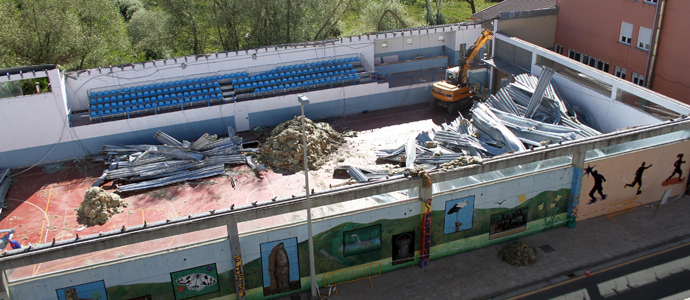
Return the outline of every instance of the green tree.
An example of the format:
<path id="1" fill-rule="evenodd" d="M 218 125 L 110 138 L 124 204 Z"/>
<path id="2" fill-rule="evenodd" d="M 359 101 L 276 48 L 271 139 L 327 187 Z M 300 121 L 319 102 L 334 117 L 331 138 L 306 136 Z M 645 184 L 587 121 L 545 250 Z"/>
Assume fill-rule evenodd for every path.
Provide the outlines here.
<path id="1" fill-rule="evenodd" d="M 435 25 L 446 24 L 446 19 L 444 15 L 441 11 L 443 3 L 443 0 L 435 0 L 436 7 L 435 12 L 431 0 L 426 0 L 425 13 L 425 18 L 428 25 Z"/>
<path id="2" fill-rule="evenodd" d="M 129 22 L 131 19 L 134 13 L 144 8 L 143 4 L 138 0 L 115 0 L 115 5 L 117 6 L 120 13 L 122 17 L 125 22 Z"/>
<path id="3" fill-rule="evenodd" d="M 172 45 L 175 45 L 175 54 L 184 55 L 204 53 L 207 49 L 207 45 L 209 36 L 209 21 L 211 10 L 211 0 L 160 0 L 158 2 L 161 9 L 168 13 L 167 25 L 171 33 Z"/>
<path id="4" fill-rule="evenodd" d="M 0 17 L 5 23 L 0 33 L 0 51 L 4 52 L 1 59 L 4 65 L 23 65 L 56 64 L 62 65 L 69 69 L 77 69 L 128 62 L 133 58 L 129 50 L 129 43 L 124 26 L 115 6 L 111 0 L 0 0 L 1 9 Z"/>
<path id="5" fill-rule="evenodd" d="M 174 54 L 170 45 L 171 38 L 169 29 L 167 27 L 169 15 L 162 11 L 153 11 L 145 9 L 139 9 L 133 15 L 127 25 L 132 44 L 134 49 L 139 55 L 142 60 L 152 60 L 170 57 Z"/>
<path id="6" fill-rule="evenodd" d="M 363 8 L 360 14 L 359 21 L 359 32 L 364 32 L 385 31 L 397 29 L 421 26 L 418 22 L 408 15 L 405 5 L 396 0 L 369 1 Z"/>

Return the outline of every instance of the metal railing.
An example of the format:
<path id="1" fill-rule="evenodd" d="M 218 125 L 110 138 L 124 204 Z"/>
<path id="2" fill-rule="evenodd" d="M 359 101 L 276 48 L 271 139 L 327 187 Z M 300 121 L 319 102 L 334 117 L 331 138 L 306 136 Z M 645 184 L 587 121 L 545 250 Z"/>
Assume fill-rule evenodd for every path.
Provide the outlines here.
<path id="1" fill-rule="evenodd" d="M 370 278 L 379 276 L 381 273 L 381 262 L 376 262 L 363 265 L 347 268 L 325 273 L 323 276 L 323 286 L 325 287 L 338 285 L 361 280 L 368 279 L 372 288 L 373 288 L 373 284 Z M 337 294 L 337 288 L 336 291 L 336 296 Z"/>

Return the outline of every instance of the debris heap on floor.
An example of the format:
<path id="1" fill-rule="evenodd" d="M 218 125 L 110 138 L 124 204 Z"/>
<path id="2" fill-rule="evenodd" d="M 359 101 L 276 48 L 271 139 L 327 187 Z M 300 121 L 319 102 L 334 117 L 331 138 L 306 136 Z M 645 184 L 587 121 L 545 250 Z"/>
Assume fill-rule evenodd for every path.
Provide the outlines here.
<path id="1" fill-rule="evenodd" d="M 272 168 L 294 172 L 303 170 L 303 143 L 302 116 L 296 116 L 295 118 L 282 123 L 274 128 L 269 135 L 262 143 L 260 147 L 260 160 Z M 329 124 L 324 122 L 316 123 L 305 117 L 305 127 L 307 134 L 307 145 L 308 167 L 311 170 L 316 170 L 327 161 L 328 155 L 336 151 L 342 143 L 343 139 L 341 134 L 331 128 Z"/>
<path id="2" fill-rule="evenodd" d="M 503 247 L 499 252 L 498 256 L 504 261 L 514 266 L 527 266 L 531 265 L 535 263 L 537 259 L 537 255 L 536 250 L 526 243 L 522 241 L 517 241 L 517 242 L 509 244 Z"/>
<path id="3" fill-rule="evenodd" d="M 99 187 L 91 187 L 86 192 L 83 201 L 76 210 L 79 222 L 89 226 L 105 224 L 112 216 L 123 211 L 123 208 L 129 205 L 116 194 L 107 192 Z"/>
<path id="4" fill-rule="evenodd" d="M 529 148 L 543 146 L 599 135 L 598 126 L 583 108 L 571 105 L 561 97 L 550 82 L 554 71 L 545 67 L 539 79 L 526 73 L 515 77 L 516 81 L 503 88 L 497 93 L 489 97 L 485 103 L 479 102 L 474 104 L 471 110 L 472 119 L 468 120 L 461 115 L 452 122 L 422 133 L 396 149 L 379 149 L 376 154 L 379 159 L 397 163 L 404 163 L 407 168 L 413 168 L 416 164 L 425 165 L 429 168 L 437 167 L 447 171 L 464 165 L 482 163 L 482 160 L 506 153 L 525 151 Z"/>
<path id="5" fill-rule="evenodd" d="M 99 185 L 112 180 L 128 183 L 117 187 L 118 192 L 125 192 L 153 188 L 186 181 L 215 176 L 225 173 L 225 164 L 245 164 L 252 161 L 249 154 L 259 152 L 254 148 L 242 148 L 242 138 L 236 136 L 234 128 L 228 127 L 229 137 L 225 138 L 219 138 L 215 135 L 204 134 L 194 142 L 185 141 L 181 142 L 159 130 L 153 137 L 164 145 L 105 145 L 101 151 L 106 157 L 109 167 L 94 185 Z M 264 166 L 252 163 L 252 169 L 259 172 Z"/>

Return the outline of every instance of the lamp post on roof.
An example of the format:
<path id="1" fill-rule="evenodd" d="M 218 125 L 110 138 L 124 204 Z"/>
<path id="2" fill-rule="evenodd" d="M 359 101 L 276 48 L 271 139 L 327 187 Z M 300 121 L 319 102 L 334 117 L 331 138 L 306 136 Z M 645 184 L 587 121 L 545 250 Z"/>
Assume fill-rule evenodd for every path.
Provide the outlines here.
<path id="1" fill-rule="evenodd" d="M 309 99 L 302 95 L 298 95 L 298 100 L 301 106 L 301 114 L 302 118 L 301 122 L 303 135 L 303 156 L 305 179 L 305 187 L 306 203 L 307 215 L 308 237 L 308 248 L 309 256 L 311 296 L 313 298 L 317 297 L 316 281 L 313 238 L 311 216 L 311 208 L 309 188 L 308 173 L 307 148 L 306 137 L 304 106 L 310 103 Z"/>

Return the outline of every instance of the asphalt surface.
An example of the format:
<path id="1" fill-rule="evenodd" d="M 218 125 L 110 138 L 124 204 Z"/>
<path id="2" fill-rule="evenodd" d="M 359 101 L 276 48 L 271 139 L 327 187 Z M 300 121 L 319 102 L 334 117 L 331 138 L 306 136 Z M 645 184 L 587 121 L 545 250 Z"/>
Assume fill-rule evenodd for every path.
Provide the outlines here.
<path id="1" fill-rule="evenodd" d="M 583 276 L 524 295 L 513 298 L 522 300 L 561 299 L 604 299 L 611 300 L 660 299 L 664 298 L 671 299 L 687 299 L 683 292 L 690 290 L 690 242 L 682 245 L 658 252 L 593 273 L 589 276 Z"/>

